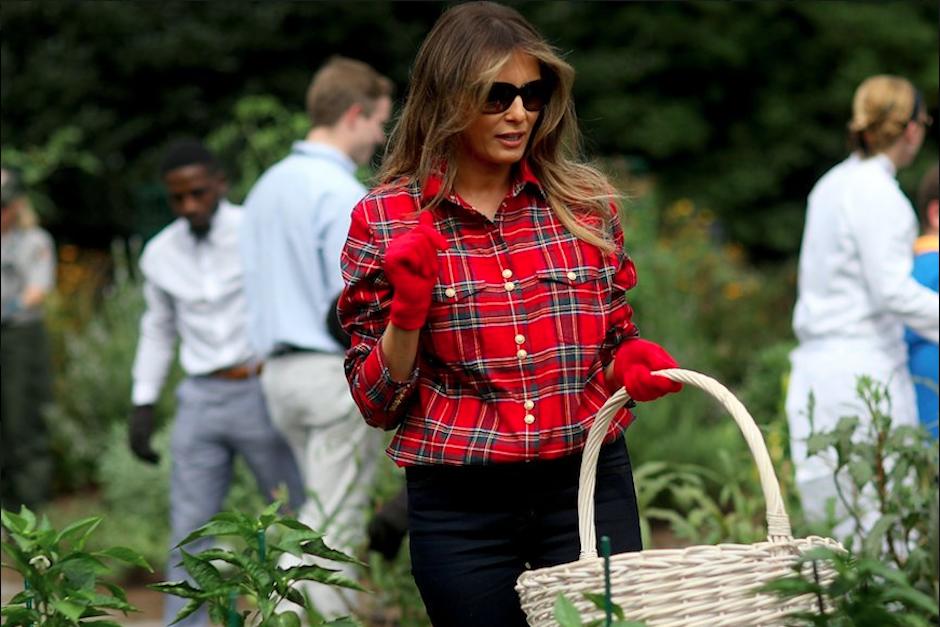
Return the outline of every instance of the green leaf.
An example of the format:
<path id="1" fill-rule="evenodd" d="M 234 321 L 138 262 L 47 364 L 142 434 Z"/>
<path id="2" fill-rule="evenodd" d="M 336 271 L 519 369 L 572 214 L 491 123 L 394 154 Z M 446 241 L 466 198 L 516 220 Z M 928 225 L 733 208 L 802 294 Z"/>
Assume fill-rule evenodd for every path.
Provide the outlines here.
<path id="1" fill-rule="evenodd" d="M 208 561 L 181 550 L 183 564 L 186 570 L 203 590 L 209 592 L 223 585 L 225 582 L 218 570 Z"/>
<path id="2" fill-rule="evenodd" d="M 107 595 L 95 594 L 91 599 L 91 603 L 96 607 L 119 610 L 125 613 L 130 612 L 136 612 L 140 611 L 137 607 L 124 600 L 114 596 Z"/>
<path id="3" fill-rule="evenodd" d="M 306 604 L 307 600 L 301 592 L 295 588 L 288 588 L 285 597 L 290 601 L 298 605 L 304 606 Z"/>
<path id="4" fill-rule="evenodd" d="M 602 611 L 606 611 L 605 595 L 601 593 L 584 592 L 583 595 L 586 599 L 590 600 L 596 607 Z M 612 602 L 611 607 L 613 615 L 619 620 L 624 620 L 624 613 L 622 608 L 617 604 Z"/>
<path id="5" fill-rule="evenodd" d="M 77 622 L 86 607 L 63 599 L 53 599 L 50 604 L 55 610 L 73 622 Z"/>
<path id="6" fill-rule="evenodd" d="M 178 613 L 170 624 L 172 625 L 181 621 L 195 612 L 204 604 L 205 600 L 195 599 L 190 599 Z"/>
<path id="7" fill-rule="evenodd" d="M 908 585 L 903 587 L 893 587 L 888 589 L 885 596 L 889 600 L 902 602 L 909 607 L 922 610 L 931 616 L 936 617 L 940 614 L 940 609 L 934 599 Z"/>
<path id="8" fill-rule="evenodd" d="M 259 516 L 259 521 L 262 527 L 266 529 L 269 526 L 278 518 L 278 512 L 283 504 L 280 500 L 275 500 L 266 507 Z"/>
<path id="9" fill-rule="evenodd" d="M 238 536 L 245 537 L 254 533 L 253 529 L 237 522 L 226 520 L 216 520 L 214 519 L 192 532 L 178 544 L 175 546 L 182 547 L 194 540 L 206 537 L 225 536 Z"/>
<path id="10" fill-rule="evenodd" d="M 31 510 L 24 506 L 21 506 L 19 514 L 21 518 L 25 521 L 25 531 L 29 532 L 37 529 L 37 520 L 35 514 Z"/>
<path id="11" fill-rule="evenodd" d="M 259 563 L 247 558 L 239 557 L 238 564 L 251 579 L 259 593 L 263 596 L 270 592 L 274 581 L 273 573 L 268 571 L 266 565 Z M 272 570 L 277 569 L 272 564 Z"/>
<path id="12" fill-rule="evenodd" d="M 123 562 L 129 564 L 143 568 L 149 572 L 153 572 L 153 570 L 145 559 L 138 553 L 130 548 L 117 546 L 104 549 L 95 553 L 96 556 L 103 556 L 115 559 Z"/>
<path id="13" fill-rule="evenodd" d="M 205 599 L 208 593 L 192 586 L 188 581 L 172 581 L 170 582 L 162 582 L 154 584 L 150 584 L 148 587 L 163 593 L 185 598 L 194 599 Z"/>
<path id="14" fill-rule="evenodd" d="M 583 623 L 577 609 L 572 602 L 567 599 L 564 595 L 559 594 L 554 604 L 554 616 L 560 627 L 582 627 Z"/>
<path id="15" fill-rule="evenodd" d="M 848 463 L 848 470 L 854 481 L 856 486 L 862 487 L 866 485 L 871 481 L 873 474 L 873 470 L 871 464 L 864 460 L 854 459 Z"/>
<path id="16" fill-rule="evenodd" d="M 789 576 L 770 581 L 757 589 L 761 592 L 775 593 L 782 597 L 788 598 L 819 591 L 821 590 L 820 586 L 803 578 L 794 576 Z"/>
<path id="17" fill-rule="evenodd" d="M 887 514 L 878 519 L 864 539 L 863 544 L 863 548 L 866 554 L 871 555 L 876 555 L 880 554 L 881 549 L 885 534 L 898 520 L 898 516 L 891 514 Z"/>
<path id="18" fill-rule="evenodd" d="M 4 623 L 4 627 L 7 625 L 19 625 L 28 626 L 40 623 L 40 614 L 34 609 L 28 609 L 22 606 L 10 605 L 4 605 L 0 610 L 0 614 L 9 620 Z"/>
<path id="19" fill-rule="evenodd" d="M 12 534 L 23 534 L 29 532 L 27 520 L 23 517 L 6 510 L 0 510 L 0 524 Z"/>
<path id="20" fill-rule="evenodd" d="M 326 545 L 322 538 L 317 538 L 306 541 L 302 545 L 302 549 L 305 554 L 332 560 L 339 562 L 350 563 L 365 566 L 365 564 L 359 560 L 340 551 L 332 549 Z"/>
<path id="21" fill-rule="evenodd" d="M 318 537 L 322 536 L 323 534 L 314 530 L 310 527 L 302 522 L 292 518 L 282 518 L 275 522 L 276 525 L 283 526 L 290 529 L 308 531 L 313 533 Z"/>
<path id="22" fill-rule="evenodd" d="M 823 434 L 815 433 L 810 435 L 807 441 L 807 455 L 811 457 L 827 449 L 835 444 L 838 439 L 836 436 L 828 433 Z"/>
<path id="23" fill-rule="evenodd" d="M 280 569 L 282 573 L 292 581 L 306 580 L 309 581 L 315 581 L 329 585 L 353 589 L 362 591 L 366 590 L 359 584 L 335 571 L 315 565 L 300 565 L 285 569 Z"/>
<path id="24" fill-rule="evenodd" d="M 100 583 L 110 592 L 113 597 L 126 602 L 128 601 L 125 590 L 120 586 L 110 582 L 105 581 Z"/>
<path id="25" fill-rule="evenodd" d="M 86 587 L 90 581 L 92 586 L 99 575 L 103 575 L 109 573 L 111 569 L 105 564 L 94 556 L 84 553 L 73 553 L 51 567 L 46 573 L 51 578 L 55 573 L 60 572 L 78 587 Z"/>
<path id="26" fill-rule="evenodd" d="M 71 523 L 56 535 L 54 542 L 57 545 L 65 541 L 74 542 L 77 549 L 81 550 L 87 537 L 101 524 L 103 518 L 95 516 L 82 519 Z"/>

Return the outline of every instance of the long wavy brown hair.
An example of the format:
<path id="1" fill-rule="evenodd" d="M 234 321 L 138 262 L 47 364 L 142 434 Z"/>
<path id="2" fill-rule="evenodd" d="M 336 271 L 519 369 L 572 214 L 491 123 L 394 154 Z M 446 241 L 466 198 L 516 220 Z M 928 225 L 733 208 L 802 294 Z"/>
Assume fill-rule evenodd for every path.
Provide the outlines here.
<path id="1" fill-rule="evenodd" d="M 543 77 L 553 84 L 552 96 L 541 114 L 524 155 L 541 183 L 549 204 L 562 223 L 577 237 L 608 251 L 614 248 L 608 228 L 617 194 L 604 175 L 581 159 L 581 137 L 571 96 L 575 71 L 515 9 L 489 2 L 472 2 L 454 6 L 441 16 L 423 42 L 415 60 L 405 104 L 390 136 L 388 150 L 378 175 L 379 184 L 421 183 L 447 163 L 441 188 L 425 207 L 435 206 L 452 190 L 457 172 L 454 158 L 460 135 L 479 113 L 496 76 L 516 50 L 538 59 Z"/>

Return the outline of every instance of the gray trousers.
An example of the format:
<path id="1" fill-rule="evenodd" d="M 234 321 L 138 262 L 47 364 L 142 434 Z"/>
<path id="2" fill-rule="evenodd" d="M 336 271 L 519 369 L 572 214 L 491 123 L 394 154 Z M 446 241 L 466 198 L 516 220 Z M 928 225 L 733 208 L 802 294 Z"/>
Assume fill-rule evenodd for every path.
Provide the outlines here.
<path id="1" fill-rule="evenodd" d="M 286 441 L 270 422 L 259 379 L 229 380 L 206 377 L 191 377 L 184 380 L 177 390 L 178 407 L 171 438 L 172 465 L 170 498 L 171 546 L 166 575 L 167 581 L 190 579 L 181 565 L 181 552 L 173 547 L 220 510 L 231 483 L 235 455 L 241 454 L 255 477 L 262 492 L 270 500 L 275 489 L 285 485 L 289 492 L 289 506 L 297 512 L 304 501 L 304 488 L 298 465 Z M 164 610 L 164 624 L 169 625 L 186 602 L 184 598 L 167 595 Z M 177 624 L 189 627 L 208 624 L 207 614 L 203 609 Z M 196 553 L 212 546 L 211 538 L 185 545 L 187 552 Z"/>

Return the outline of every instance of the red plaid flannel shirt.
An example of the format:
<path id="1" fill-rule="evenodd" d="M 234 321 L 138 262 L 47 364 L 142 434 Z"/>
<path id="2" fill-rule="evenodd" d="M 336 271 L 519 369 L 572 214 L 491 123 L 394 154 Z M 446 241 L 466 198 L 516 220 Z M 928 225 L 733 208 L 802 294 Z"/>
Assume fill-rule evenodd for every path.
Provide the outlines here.
<path id="1" fill-rule="evenodd" d="M 392 290 L 381 268 L 388 242 L 415 227 L 420 199 L 432 197 L 440 189 L 441 179 L 431 178 L 422 190 L 415 184 L 374 189 L 354 208 L 349 236 L 341 256 L 346 286 L 339 308 L 342 323 L 353 339 L 346 357 L 346 372 L 354 398 L 368 424 L 386 429 L 398 428 L 387 452 L 401 466 L 437 464 L 465 465 L 557 458 L 581 451 L 594 415 L 609 396 L 603 371 L 619 343 L 638 334 L 624 293 L 636 284 L 635 266 L 623 252 L 623 233 L 616 215 L 611 222 L 617 251 L 607 254 L 573 236 L 559 221 L 543 197 L 538 180 L 524 164 L 492 222 L 453 194 L 433 211 L 436 226 L 450 246 L 439 254 L 439 276 L 427 322 L 421 332 L 416 366 L 408 382 L 393 381 L 378 343 L 388 323 Z M 613 420 L 606 441 L 614 440 L 633 419 L 625 408 Z"/>

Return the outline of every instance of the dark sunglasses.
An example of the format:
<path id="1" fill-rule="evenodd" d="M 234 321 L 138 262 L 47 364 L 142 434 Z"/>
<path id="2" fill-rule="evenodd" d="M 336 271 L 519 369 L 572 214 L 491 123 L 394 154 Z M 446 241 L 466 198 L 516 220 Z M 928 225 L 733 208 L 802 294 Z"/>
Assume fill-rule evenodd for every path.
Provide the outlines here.
<path id="1" fill-rule="evenodd" d="M 539 79 L 525 84 L 519 87 L 509 83 L 497 82 L 493 84 L 482 107 L 482 112 L 486 114 L 494 114 L 503 113 L 511 107 L 517 96 L 521 96 L 523 107 L 529 112 L 541 111 L 547 103 L 551 94 L 551 87 L 547 80 Z"/>
<path id="2" fill-rule="evenodd" d="M 930 115 L 924 111 L 924 102 L 922 93 L 918 90 L 915 93 L 915 101 L 911 116 L 910 121 L 921 124 L 926 128 L 930 128 L 933 121 Z"/>

